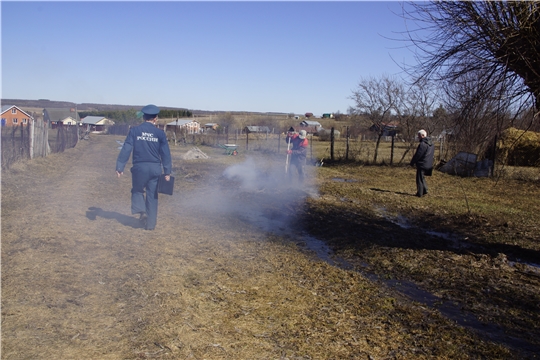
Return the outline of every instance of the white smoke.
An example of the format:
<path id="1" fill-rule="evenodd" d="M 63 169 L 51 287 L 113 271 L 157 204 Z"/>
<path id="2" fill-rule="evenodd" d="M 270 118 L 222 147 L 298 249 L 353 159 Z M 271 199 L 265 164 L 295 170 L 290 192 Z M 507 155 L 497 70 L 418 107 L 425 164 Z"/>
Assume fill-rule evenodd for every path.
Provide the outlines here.
<path id="1" fill-rule="evenodd" d="M 317 191 L 313 184 L 310 172 L 314 169 L 309 166 L 305 166 L 306 179 L 303 184 L 299 182 L 296 168 L 292 167 L 288 171 L 293 171 L 292 178 L 285 171 L 285 164 L 278 163 L 274 160 L 268 160 L 263 157 L 249 157 L 243 162 L 230 166 L 224 170 L 216 183 L 200 189 L 189 199 L 183 198 L 183 206 L 204 211 L 208 215 L 234 215 L 266 231 L 272 231 L 285 228 L 294 220 L 296 207 L 309 196 L 315 196 Z"/>
<path id="2" fill-rule="evenodd" d="M 240 181 L 243 189 L 247 191 L 251 191 L 258 190 L 262 188 L 264 184 L 261 182 L 266 182 L 262 173 L 262 169 L 258 168 L 253 158 L 250 157 L 242 163 L 236 164 L 229 167 L 224 171 L 223 175 L 227 178 L 231 180 L 235 180 Z"/>

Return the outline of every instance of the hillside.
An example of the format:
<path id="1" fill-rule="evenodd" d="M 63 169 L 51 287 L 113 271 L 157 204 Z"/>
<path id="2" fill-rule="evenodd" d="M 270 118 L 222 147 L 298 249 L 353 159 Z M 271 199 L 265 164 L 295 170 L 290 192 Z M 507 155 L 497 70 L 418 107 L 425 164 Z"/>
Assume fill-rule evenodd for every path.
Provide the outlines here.
<path id="1" fill-rule="evenodd" d="M 140 109 L 147 104 L 137 105 L 103 104 L 89 103 L 76 103 L 64 101 L 59 101 L 44 99 L 33 100 L 13 99 L 1 99 L 1 103 L 4 105 L 15 105 L 22 108 L 75 108 L 79 111 L 104 111 L 119 110 Z M 209 115 L 223 113 L 226 111 L 213 111 L 188 109 L 196 116 Z M 161 105 L 157 104 L 161 109 L 183 110 L 188 108 L 174 107 Z M 236 111 L 230 113 L 237 114 L 262 114 L 257 112 L 248 112 Z M 276 115 L 284 115 L 287 113 L 277 113 L 270 113 Z"/>

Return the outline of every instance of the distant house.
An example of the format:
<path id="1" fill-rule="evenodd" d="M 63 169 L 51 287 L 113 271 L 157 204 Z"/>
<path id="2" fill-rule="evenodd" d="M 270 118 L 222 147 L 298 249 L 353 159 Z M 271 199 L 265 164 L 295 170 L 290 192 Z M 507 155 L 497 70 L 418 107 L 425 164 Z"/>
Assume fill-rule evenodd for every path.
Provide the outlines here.
<path id="1" fill-rule="evenodd" d="M 4 105 L 1 109 L 1 121 L 0 126 L 9 126 L 28 125 L 31 120 L 33 120 L 32 116 L 18 107 L 14 105 Z"/>
<path id="2" fill-rule="evenodd" d="M 305 120 L 300 123 L 300 126 L 298 130 L 305 130 L 309 134 L 318 134 L 320 130 L 324 129 L 323 128 L 321 124 L 319 122 L 315 121 L 307 120 Z"/>
<path id="3" fill-rule="evenodd" d="M 334 114 L 332 113 L 324 113 L 322 116 L 322 118 L 326 118 L 330 119 L 334 118 Z"/>
<path id="4" fill-rule="evenodd" d="M 313 113 L 309 112 L 307 112 L 306 114 L 305 112 L 305 117 L 308 118 L 313 117 Z"/>
<path id="5" fill-rule="evenodd" d="M 99 116 L 87 116 L 81 119 L 81 125 L 88 131 L 99 133 L 106 131 L 107 126 L 115 125 L 114 121 L 110 120 L 105 117 Z"/>
<path id="6" fill-rule="evenodd" d="M 195 121 L 191 118 L 179 118 L 174 121 L 167 123 L 165 127 L 165 131 L 175 131 L 175 129 L 185 129 L 187 134 L 197 134 L 201 132 L 201 127 L 199 122 Z"/>
<path id="7" fill-rule="evenodd" d="M 58 121 L 58 123 L 61 123 L 63 125 L 76 125 L 80 122 L 70 116 L 67 117 Z"/>
<path id="8" fill-rule="evenodd" d="M 269 133 L 271 132 L 268 126 L 247 126 L 243 129 L 246 134 L 253 133 Z"/>
<path id="9" fill-rule="evenodd" d="M 397 123 L 389 122 L 391 123 L 386 123 L 374 124 L 368 129 L 371 131 L 379 133 L 382 129 L 382 136 L 395 136 L 399 131 L 398 125 Z"/>
<path id="10" fill-rule="evenodd" d="M 51 124 L 52 128 L 62 125 L 76 125 L 80 122 L 80 118 L 78 114 L 74 108 L 69 109 L 67 108 L 47 108 L 43 110 L 43 115 L 44 121 L 47 121 Z"/>

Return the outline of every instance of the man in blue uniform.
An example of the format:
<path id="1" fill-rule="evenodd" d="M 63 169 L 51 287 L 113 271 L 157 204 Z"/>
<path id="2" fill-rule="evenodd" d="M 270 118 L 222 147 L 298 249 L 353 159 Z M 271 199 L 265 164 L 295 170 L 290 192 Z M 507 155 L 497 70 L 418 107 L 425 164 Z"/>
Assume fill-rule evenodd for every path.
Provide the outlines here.
<path id="1" fill-rule="evenodd" d="M 170 176 L 172 168 L 172 161 L 169 146 L 164 131 L 156 127 L 159 109 L 156 105 L 146 105 L 142 110 L 144 123 L 130 129 L 118 157 L 116 165 L 116 172 L 118 177 L 122 176 L 125 165 L 133 151 L 131 174 L 132 172 L 131 209 L 132 214 L 140 214 L 139 218 L 147 230 L 154 230 L 157 222 L 158 196 L 158 183 L 159 177 L 162 173 L 162 165 L 166 181 L 170 181 Z M 146 197 L 143 195 L 146 190 Z"/>

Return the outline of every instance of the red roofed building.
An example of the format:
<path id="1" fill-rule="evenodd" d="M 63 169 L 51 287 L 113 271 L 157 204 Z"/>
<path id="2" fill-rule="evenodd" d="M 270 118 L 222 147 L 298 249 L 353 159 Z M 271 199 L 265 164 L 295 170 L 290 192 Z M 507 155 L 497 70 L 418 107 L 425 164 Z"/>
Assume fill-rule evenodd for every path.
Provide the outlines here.
<path id="1" fill-rule="evenodd" d="M 2 106 L 1 113 L 1 121 L 0 126 L 9 126 L 28 125 L 32 119 L 33 119 L 31 115 L 27 113 L 18 107 L 14 105 L 6 105 Z"/>

